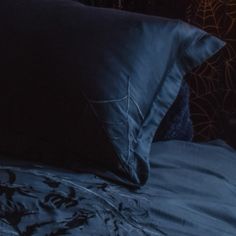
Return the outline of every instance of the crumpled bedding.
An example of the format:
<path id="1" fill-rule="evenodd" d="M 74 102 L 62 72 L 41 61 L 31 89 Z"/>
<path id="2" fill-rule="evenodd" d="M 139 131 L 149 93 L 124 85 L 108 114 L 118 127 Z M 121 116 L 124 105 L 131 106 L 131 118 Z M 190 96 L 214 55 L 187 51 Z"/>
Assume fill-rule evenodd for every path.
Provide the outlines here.
<path id="1" fill-rule="evenodd" d="M 140 189 L 132 190 L 105 180 L 92 174 L 78 173 L 66 170 L 22 161 L 8 160 L 2 155 L 0 159 L 0 234 L 5 236 L 20 235 L 28 236 L 33 235 L 47 236 L 66 235 L 96 235 L 100 236 L 113 235 L 143 235 L 198 236 L 202 235 L 211 236 L 221 236 L 236 235 L 236 152 L 220 140 L 211 143 L 199 144 L 182 141 L 167 141 L 153 144 L 150 158 L 151 162 L 151 175 L 147 184 Z"/>

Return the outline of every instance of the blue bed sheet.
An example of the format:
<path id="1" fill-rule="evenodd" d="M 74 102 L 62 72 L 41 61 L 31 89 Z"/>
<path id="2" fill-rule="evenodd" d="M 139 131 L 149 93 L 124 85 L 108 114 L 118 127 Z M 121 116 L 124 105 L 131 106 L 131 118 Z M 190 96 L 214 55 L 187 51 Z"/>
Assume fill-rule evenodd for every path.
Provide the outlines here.
<path id="1" fill-rule="evenodd" d="M 203 236 L 223 236 L 236 235 L 236 152 L 222 141 L 200 144 L 181 141 L 167 141 L 153 144 L 150 158 L 151 162 L 151 175 L 147 184 L 139 190 L 131 190 L 107 181 L 92 174 L 80 174 L 62 169 L 18 161 L 7 160 L 3 155 L 0 159 L 0 236 L 21 235 L 27 236 L 32 235 L 48 236 L 73 235 L 99 235 L 103 236 L 110 235 L 134 235 Z"/>

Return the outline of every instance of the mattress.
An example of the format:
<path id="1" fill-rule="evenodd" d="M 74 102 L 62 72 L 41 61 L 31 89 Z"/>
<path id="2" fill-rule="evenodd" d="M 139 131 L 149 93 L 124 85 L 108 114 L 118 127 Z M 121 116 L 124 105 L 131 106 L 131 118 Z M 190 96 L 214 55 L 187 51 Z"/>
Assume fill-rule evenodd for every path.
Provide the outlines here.
<path id="1" fill-rule="evenodd" d="M 0 235 L 8 236 L 17 235 L 41 235 L 49 236 L 58 235 L 96 235 L 100 236 L 113 235 L 138 235 L 198 236 L 202 235 L 211 236 L 221 236 L 236 235 L 236 151 L 219 139 L 209 143 L 194 143 L 183 141 L 169 141 L 153 143 L 150 157 L 151 165 L 151 174 L 146 185 L 139 189 L 130 189 L 101 178 L 93 174 L 73 172 L 62 168 L 55 168 L 46 165 L 10 159 L 2 154 L 0 160 Z"/>

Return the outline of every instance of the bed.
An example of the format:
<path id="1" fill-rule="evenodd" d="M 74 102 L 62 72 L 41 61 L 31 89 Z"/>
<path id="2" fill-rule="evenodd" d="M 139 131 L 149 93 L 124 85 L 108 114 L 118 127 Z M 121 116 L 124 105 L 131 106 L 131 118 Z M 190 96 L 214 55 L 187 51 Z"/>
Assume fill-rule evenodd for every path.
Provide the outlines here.
<path id="1" fill-rule="evenodd" d="M 0 46 L 1 53 L 0 108 L 0 235 L 48 235 L 179 235 L 235 235 L 236 222 L 235 199 L 235 150 L 222 140 L 216 140 L 206 143 L 197 143 L 191 142 L 193 136 L 188 104 L 188 88 L 183 76 L 216 53 L 224 46 L 224 42 L 200 29 L 178 20 L 86 6 L 71 0 L 34 0 L 30 1 L 1 1 L 0 6 L 1 37 Z"/>
<path id="2" fill-rule="evenodd" d="M 17 161 L 10 161 L 1 156 L 0 174 L 1 178 L 1 190 L 0 195 L 1 203 L 0 214 L 1 218 L 0 231 L 2 235 L 117 235 L 191 235 L 195 236 L 204 235 L 214 236 L 235 235 L 236 229 L 236 202 L 235 198 L 236 190 L 235 184 L 236 178 L 235 168 L 236 164 L 236 151 L 219 139 L 208 143 L 200 144 L 183 141 L 166 141 L 153 144 L 151 154 L 151 174 L 148 182 L 143 188 L 136 190 L 128 189 L 91 174 L 80 174 L 66 170 Z"/>

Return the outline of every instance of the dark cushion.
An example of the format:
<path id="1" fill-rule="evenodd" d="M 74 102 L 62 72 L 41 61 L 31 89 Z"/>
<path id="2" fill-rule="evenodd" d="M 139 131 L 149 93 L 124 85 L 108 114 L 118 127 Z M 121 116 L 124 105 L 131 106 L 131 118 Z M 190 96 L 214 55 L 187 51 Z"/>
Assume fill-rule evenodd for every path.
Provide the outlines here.
<path id="1" fill-rule="evenodd" d="M 149 172 L 149 151 L 156 130 L 178 94 L 183 75 L 212 55 L 223 46 L 223 42 L 199 29 L 180 21 L 125 12 L 85 6 L 72 1 L 55 0 L 11 1 L 5 0 L 0 2 L 1 42 L 1 55 L 3 68 L 0 84 L 0 108 L 2 113 L 0 123 L 0 150 L 20 157 L 42 159 L 51 162 L 57 161 L 77 169 L 86 169 L 121 181 L 130 185 L 139 186 L 146 182 Z"/>
<path id="2" fill-rule="evenodd" d="M 193 137 L 193 127 L 190 113 L 189 100 L 189 87 L 186 81 L 184 79 L 183 81 L 176 99 L 170 108 L 161 122 L 155 134 L 153 142 L 161 141 L 172 140 L 177 140 L 192 141 Z"/>

